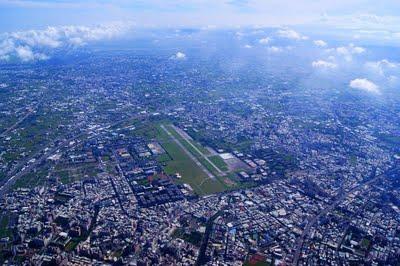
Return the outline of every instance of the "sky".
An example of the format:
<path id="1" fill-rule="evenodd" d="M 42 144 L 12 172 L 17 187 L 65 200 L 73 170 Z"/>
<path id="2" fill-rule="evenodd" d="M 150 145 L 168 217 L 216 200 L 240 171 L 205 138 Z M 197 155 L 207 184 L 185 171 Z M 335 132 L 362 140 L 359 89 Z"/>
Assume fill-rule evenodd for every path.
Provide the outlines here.
<path id="1" fill-rule="evenodd" d="M 167 0 L 94 0 L 84 1 L 62 0 L 0 0 L 0 32 L 35 29 L 51 26 L 78 25 L 89 25 L 114 21 L 129 21 L 140 27 L 205 27 L 209 26 L 218 27 L 239 27 L 256 25 L 263 26 L 280 26 L 285 25 L 298 26 L 347 28 L 379 31 L 400 32 L 400 0 L 321 0 L 317 1 L 313 0 Z"/>
<path id="2" fill-rule="evenodd" d="M 0 63 L 6 64 L 16 62 L 29 63 L 51 59 L 58 51 L 73 50 L 92 44 L 131 36 L 138 36 L 139 32 L 149 32 L 153 42 L 163 43 L 173 38 L 180 47 L 170 58 L 177 61 L 190 59 L 191 55 L 184 52 L 183 41 L 194 41 L 197 37 L 198 45 L 210 41 L 209 37 L 220 30 L 229 29 L 229 40 L 241 47 L 240 53 L 252 50 L 256 56 L 290 56 L 301 54 L 308 56 L 305 63 L 319 77 L 340 73 L 354 73 L 347 87 L 377 95 L 381 94 L 384 87 L 397 87 L 399 83 L 400 59 L 391 49 L 400 47 L 400 0 L 394 0 L 202 0 L 97 0 L 83 1 L 61 0 L 0 0 Z M 382 55 L 374 52 L 378 46 L 385 46 L 386 52 Z M 197 29 L 193 35 L 189 29 Z M 160 33 L 159 29 L 165 30 L 164 35 Z"/>

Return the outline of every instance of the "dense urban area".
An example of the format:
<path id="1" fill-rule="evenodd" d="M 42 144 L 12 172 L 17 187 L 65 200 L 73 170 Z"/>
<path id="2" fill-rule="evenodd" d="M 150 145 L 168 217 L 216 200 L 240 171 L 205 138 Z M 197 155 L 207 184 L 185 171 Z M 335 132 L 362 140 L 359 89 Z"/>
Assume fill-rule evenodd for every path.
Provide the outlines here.
<path id="1" fill-rule="evenodd" d="M 311 74 L 299 64 L 278 64 L 272 58 L 268 62 L 270 71 L 264 71 L 262 65 L 242 64 L 227 52 L 210 58 L 194 55 L 190 58 L 170 57 L 176 52 L 110 51 L 102 53 L 95 52 L 77 56 L 72 60 L 63 59 L 30 64 L 7 64 L 0 67 L 0 262 L 6 265 L 329 265 L 400 265 L 400 98 L 393 95 L 381 102 L 355 91 L 309 86 L 304 82 L 299 86 L 299 77 Z"/>

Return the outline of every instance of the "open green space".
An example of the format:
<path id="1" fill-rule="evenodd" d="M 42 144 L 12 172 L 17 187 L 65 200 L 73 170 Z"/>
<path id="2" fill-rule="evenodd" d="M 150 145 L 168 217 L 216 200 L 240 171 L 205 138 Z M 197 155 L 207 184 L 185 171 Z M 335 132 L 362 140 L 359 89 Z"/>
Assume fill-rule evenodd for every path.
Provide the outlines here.
<path id="1" fill-rule="evenodd" d="M 210 152 L 204 147 L 197 143 L 193 141 L 188 139 L 184 139 L 175 129 L 172 125 L 166 125 L 166 127 L 174 136 L 175 137 L 192 153 L 195 155 L 202 155 L 200 154 L 208 155 Z M 193 147 L 194 145 L 197 149 L 197 150 Z M 200 152 L 200 153 L 197 151 L 198 149 Z"/>
<path id="2" fill-rule="evenodd" d="M 209 150 L 196 141 L 190 140 L 185 140 L 171 125 L 170 121 L 160 120 L 162 121 L 146 121 L 136 125 L 133 134 L 141 136 L 150 140 L 157 140 L 166 152 L 166 153 L 158 156 L 157 159 L 161 164 L 166 174 L 171 175 L 179 174 L 183 177 L 175 180 L 176 183 L 187 183 L 192 187 L 195 193 L 201 196 L 225 191 L 242 187 L 241 183 L 235 180 L 230 179 L 231 175 L 220 177 L 218 170 L 203 157 L 203 155 L 223 171 L 229 171 L 226 163 L 218 156 L 212 156 Z M 217 177 L 212 180 L 181 147 L 171 138 L 166 131 L 161 128 L 163 124 L 167 129 L 207 170 Z M 198 150 L 194 149 L 193 144 Z"/>
<path id="3" fill-rule="evenodd" d="M 173 126 L 170 125 L 166 126 L 166 127 L 171 134 L 191 153 L 198 159 L 203 166 L 207 168 L 207 170 L 211 172 L 213 175 L 218 176 L 221 169 L 218 169 L 208 161 L 205 158 L 206 155 L 201 151 L 203 150 L 207 150 L 203 147 L 200 149 L 195 149 L 197 148 L 194 143 L 193 141 L 185 139 L 177 132 Z"/>
<path id="4" fill-rule="evenodd" d="M 8 226 L 9 224 L 9 219 L 10 219 L 9 215 L 5 214 L 2 214 L 0 218 L 0 238 L 7 237 L 11 237 L 12 234 Z"/>
<path id="5" fill-rule="evenodd" d="M 100 171 L 97 164 L 95 163 L 84 163 L 86 164 L 78 165 L 58 165 L 56 169 L 56 171 L 54 171 L 52 175 L 58 177 L 61 183 L 66 184 L 81 180 L 83 178 L 86 176 L 89 177 L 93 177 L 97 175 Z"/>
<path id="6" fill-rule="evenodd" d="M 208 157 L 219 169 L 223 171 L 227 171 L 229 170 L 227 165 L 222 158 L 218 155 L 216 155 Z"/>
<path id="7" fill-rule="evenodd" d="M 165 153 L 166 154 L 163 154 L 159 155 L 157 159 L 159 163 L 160 162 L 161 163 L 166 162 L 171 160 L 170 156 L 169 155 Z"/>
<path id="8" fill-rule="evenodd" d="M 172 159 L 171 161 L 166 162 L 166 167 L 165 165 L 164 170 L 167 174 L 172 175 L 178 173 L 183 177 L 176 182 L 182 183 L 186 183 L 190 185 L 197 194 L 204 195 L 224 191 L 225 187 L 218 180 L 214 180 L 208 179 L 207 174 L 203 172 L 201 168 L 173 141 L 171 139 L 170 141 L 161 143 L 163 147 Z"/>
<path id="9" fill-rule="evenodd" d="M 198 247 L 200 247 L 203 236 L 203 234 L 196 231 L 190 232 L 191 233 L 186 233 L 183 229 L 179 228 L 175 230 L 172 235 L 175 238 L 179 238 L 184 240 Z"/>
<path id="10" fill-rule="evenodd" d="M 4 172 L 0 172 L 0 182 L 4 181 L 2 180 L 6 178 L 6 174 Z"/>
<path id="11" fill-rule="evenodd" d="M 204 171 L 186 154 L 184 150 L 161 129 L 161 127 L 157 127 L 156 137 L 168 155 L 171 160 L 165 162 L 164 170 L 166 174 L 173 175 L 178 173 L 183 177 L 177 180 L 178 183 L 187 183 L 192 187 L 196 194 L 201 195 L 205 195 L 224 191 L 228 188 L 217 179 L 210 179 Z"/>
<path id="12" fill-rule="evenodd" d="M 45 183 L 48 172 L 45 170 L 40 170 L 42 171 L 35 172 L 31 172 L 24 175 L 20 178 L 16 180 L 12 187 L 15 189 L 16 188 L 30 188 L 42 185 L 46 184 Z"/>

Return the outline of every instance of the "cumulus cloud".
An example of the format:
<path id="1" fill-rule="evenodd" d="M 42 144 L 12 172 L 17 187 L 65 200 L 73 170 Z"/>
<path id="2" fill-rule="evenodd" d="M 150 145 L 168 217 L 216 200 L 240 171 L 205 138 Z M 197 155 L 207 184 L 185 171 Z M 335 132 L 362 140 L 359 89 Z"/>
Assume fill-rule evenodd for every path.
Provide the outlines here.
<path id="1" fill-rule="evenodd" d="M 386 59 L 384 59 L 379 61 L 373 62 L 369 62 L 365 63 L 365 66 L 373 71 L 378 73 L 380 75 L 384 76 L 385 74 L 385 72 L 387 72 L 391 70 L 395 70 L 396 68 L 400 67 L 400 63 L 398 63 L 392 62 Z"/>
<path id="2" fill-rule="evenodd" d="M 352 61 L 353 57 L 353 55 L 358 55 L 362 54 L 366 52 L 366 49 L 362 47 L 353 45 L 352 43 L 346 46 L 342 46 L 324 50 L 329 53 L 334 53 L 342 57 L 347 61 Z"/>
<path id="3" fill-rule="evenodd" d="M 272 40 L 268 37 L 266 37 L 259 40 L 260 45 L 261 44 L 267 44 Z"/>
<path id="4" fill-rule="evenodd" d="M 275 46 L 270 46 L 272 47 L 268 47 L 267 49 L 269 53 L 279 53 L 283 51 L 283 48 Z"/>
<path id="5" fill-rule="evenodd" d="M 319 61 L 314 61 L 312 62 L 312 66 L 315 68 L 328 68 L 332 69 L 337 67 L 337 64 L 330 62 L 322 60 L 317 60 Z"/>
<path id="6" fill-rule="evenodd" d="M 372 93 L 378 94 L 380 93 L 379 86 L 372 82 L 367 79 L 363 78 L 358 78 L 351 81 L 350 80 L 349 86 L 354 89 L 357 89 Z"/>
<path id="7" fill-rule="evenodd" d="M 353 45 L 355 44 L 349 44 L 351 45 L 338 47 L 337 46 L 336 51 L 337 53 L 343 55 L 360 54 L 364 53 L 366 51 L 365 48 L 357 46 Z"/>
<path id="8" fill-rule="evenodd" d="M 293 30 L 289 29 L 281 29 L 277 31 L 278 36 L 281 36 L 279 37 L 295 40 L 304 40 L 308 39 L 308 37 L 301 34 Z"/>
<path id="9" fill-rule="evenodd" d="M 32 51 L 29 47 L 25 46 L 18 46 L 20 47 L 16 47 L 16 49 L 15 49 L 17 54 L 21 60 L 25 61 L 29 61 L 34 59 L 35 57 Z"/>
<path id="10" fill-rule="evenodd" d="M 236 32 L 235 34 L 236 38 L 241 39 L 244 35 L 244 33 L 242 32 Z"/>
<path id="11" fill-rule="evenodd" d="M 178 60 L 182 60 L 186 59 L 186 54 L 185 54 L 182 52 L 177 52 L 176 54 L 171 57 L 171 59 Z"/>
<path id="12" fill-rule="evenodd" d="M 321 40 L 315 40 L 314 43 L 316 46 L 323 47 L 327 46 L 327 43 L 325 41 Z"/>
<path id="13" fill-rule="evenodd" d="M 15 48 L 16 55 L 23 61 L 26 62 L 36 60 L 44 60 L 49 58 L 45 55 L 41 53 L 34 53 L 29 46 L 19 46 Z"/>
<path id="14" fill-rule="evenodd" d="M 51 52 L 52 49 L 74 47 L 81 46 L 91 42 L 114 38 L 118 36 L 132 28 L 132 23 L 126 23 L 118 22 L 116 23 L 105 24 L 92 27 L 82 26 L 74 26 L 48 27 L 43 30 L 34 30 L 6 33 L 0 36 L 0 59 L 7 60 L 13 57 L 17 58 L 25 62 L 37 60 L 43 60 L 50 57 L 44 53 Z"/>
<path id="15" fill-rule="evenodd" d="M 252 47 L 251 45 L 247 44 L 244 46 L 244 48 L 249 49 L 253 48 Z"/>

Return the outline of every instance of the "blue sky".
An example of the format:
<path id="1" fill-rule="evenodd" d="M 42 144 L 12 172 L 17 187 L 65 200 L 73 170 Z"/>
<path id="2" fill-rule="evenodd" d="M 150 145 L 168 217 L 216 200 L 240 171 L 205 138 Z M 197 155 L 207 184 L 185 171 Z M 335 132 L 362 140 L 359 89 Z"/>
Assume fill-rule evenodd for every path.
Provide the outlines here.
<path id="1" fill-rule="evenodd" d="M 215 32 L 219 35 L 223 32 L 229 34 L 229 42 L 233 42 L 241 48 L 240 53 L 253 50 L 255 55 L 272 57 L 291 56 L 297 54 L 308 56 L 304 65 L 312 69 L 319 78 L 335 73 L 355 74 L 349 82 L 349 87 L 365 91 L 374 95 L 380 95 L 385 89 L 398 86 L 400 79 L 400 58 L 396 52 L 400 44 L 400 0 L 233 0 L 99 0 L 83 1 L 61 0 L 0 0 L 0 63 L 19 62 L 27 63 L 52 59 L 59 51 L 74 50 L 83 47 L 120 38 L 128 38 L 129 45 L 132 38 L 140 38 L 140 33 L 145 32 L 150 38 L 153 45 L 160 45 L 171 40 L 175 40 L 176 51 L 170 57 L 178 61 L 192 58 L 185 50 L 184 41 L 197 41 L 196 45 L 204 45 Z M 373 49 L 378 46 L 385 47 L 384 53 L 375 53 Z M 194 28 L 193 33 L 177 28 Z M 218 31 L 227 27 L 231 31 Z M 157 28 L 168 29 L 164 31 Z"/>
<path id="2" fill-rule="evenodd" d="M 108 40 L 116 38 L 137 36 L 140 29 L 168 28 L 173 29 L 181 28 L 216 29 L 230 28 L 236 30 L 272 27 L 283 29 L 293 29 L 292 35 L 299 33 L 314 37 L 322 36 L 328 40 L 356 42 L 366 45 L 388 45 L 400 46 L 400 0 L 394 0 L 230 0 L 92 0 L 86 1 L 64 0 L 0 0 L 0 60 L 6 61 L 13 57 L 22 58 L 27 61 L 47 59 L 46 49 L 57 49 L 62 47 L 73 48 L 102 40 Z"/>
<path id="3" fill-rule="evenodd" d="M 109 1 L 103 0 L 79 1 L 64 0 L 0 0 L 0 32 L 42 28 L 48 26 L 73 25 L 89 25 L 117 21 L 132 21 L 139 27 L 163 27 L 167 26 L 176 27 L 202 27 L 211 25 L 219 27 L 233 27 L 254 25 L 267 26 L 282 26 L 280 25 L 347 28 L 357 28 L 365 30 L 386 30 L 400 33 L 400 0 L 385 0 L 381 1 L 371 0 L 232 0 L 114 0 Z"/>

